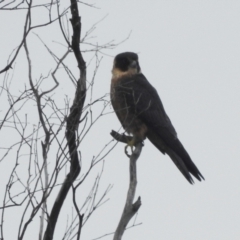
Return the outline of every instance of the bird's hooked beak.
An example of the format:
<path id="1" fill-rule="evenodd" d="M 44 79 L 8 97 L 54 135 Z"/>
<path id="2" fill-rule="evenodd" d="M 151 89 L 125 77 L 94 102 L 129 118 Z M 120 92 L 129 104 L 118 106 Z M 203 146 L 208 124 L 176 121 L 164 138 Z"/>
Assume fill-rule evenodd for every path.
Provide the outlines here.
<path id="1" fill-rule="evenodd" d="M 130 67 L 133 68 L 137 68 L 138 64 L 137 65 L 137 60 L 136 62 L 135 60 L 131 62 Z"/>
<path id="2" fill-rule="evenodd" d="M 141 73 L 141 70 L 137 60 L 133 60 L 130 64 L 129 66 L 129 70 L 134 71 L 134 73 Z"/>

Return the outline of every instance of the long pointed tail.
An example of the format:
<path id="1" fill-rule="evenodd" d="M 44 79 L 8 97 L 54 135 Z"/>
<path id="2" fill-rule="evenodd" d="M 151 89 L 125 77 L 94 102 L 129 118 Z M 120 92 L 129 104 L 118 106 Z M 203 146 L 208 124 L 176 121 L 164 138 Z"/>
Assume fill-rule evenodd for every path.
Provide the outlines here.
<path id="1" fill-rule="evenodd" d="M 186 179 L 192 184 L 194 183 L 193 179 L 191 175 L 192 175 L 201 182 L 202 178 L 204 181 L 204 178 L 196 166 L 191 159 L 189 155 L 181 143 L 177 138 L 168 139 L 169 141 L 169 146 L 163 142 L 160 138 L 157 133 L 152 133 L 148 135 L 148 139 L 163 153 L 167 153 L 177 167 Z"/>
<path id="2" fill-rule="evenodd" d="M 181 158 L 173 151 L 168 148 L 167 150 L 166 148 L 166 152 L 169 156 L 180 171 L 183 175 L 189 182 L 189 183 L 193 184 L 194 182 L 194 181 L 190 174 L 189 175 L 189 171 Z"/>

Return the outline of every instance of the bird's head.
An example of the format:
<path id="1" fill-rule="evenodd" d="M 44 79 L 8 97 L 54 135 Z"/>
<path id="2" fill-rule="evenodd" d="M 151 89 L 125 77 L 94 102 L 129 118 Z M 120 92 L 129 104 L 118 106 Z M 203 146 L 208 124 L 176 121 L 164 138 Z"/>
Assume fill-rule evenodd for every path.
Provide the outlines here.
<path id="1" fill-rule="evenodd" d="M 114 60 L 112 74 L 113 72 L 113 77 L 117 77 L 118 78 L 122 76 L 128 75 L 132 75 L 136 74 L 141 73 L 141 71 L 138 60 L 138 56 L 136 53 L 130 52 L 125 52 L 117 55 Z"/>

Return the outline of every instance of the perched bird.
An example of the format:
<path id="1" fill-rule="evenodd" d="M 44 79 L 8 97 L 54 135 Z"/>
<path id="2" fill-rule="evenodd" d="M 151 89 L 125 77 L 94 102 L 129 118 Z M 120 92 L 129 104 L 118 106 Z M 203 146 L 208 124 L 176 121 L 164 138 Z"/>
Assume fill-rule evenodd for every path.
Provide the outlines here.
<path id="1" fill-rule="evenodd" d="M 116 56 L 113 64 L 111 86 L 111 102 L 117 116 L 126 132 L 133 135 L 133 140 L 128 144 L 133 146 L 147 138 L 152 142 L 152 144 L 164 154 L 167 153 L 172 160 L 184 176 L 191 184 L 194 182 L 191 175 L 200 181 L 204 178 L 193 162 L 178 138 L 175 130 L 171 122 L 164 109 L 163 105 L 157 92 L 153 86 L 148 81 L 145 76 L 141 73 L 141 69 L 138 60 L 138 55 L 131 52 L 124 52 Z"/>

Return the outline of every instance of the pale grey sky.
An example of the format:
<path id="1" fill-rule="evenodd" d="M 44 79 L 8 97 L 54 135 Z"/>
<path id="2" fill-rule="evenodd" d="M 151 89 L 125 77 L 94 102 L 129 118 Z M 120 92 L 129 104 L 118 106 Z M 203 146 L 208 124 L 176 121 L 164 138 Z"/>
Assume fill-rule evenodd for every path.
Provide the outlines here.
<path id="1" fill-rule="evenodd" d="M 94 34 L 96 42 L 100 44 L 113 39 L 120 42 L 132 31 L 129 39 L 114 50 L 105 52 L 112 56 L 125 51 L 132 51 L 138 53 L 142 72 L 157 90 L 180 139 L 206 180 L 202 182 L 196 181 L 192 187 L 180 173 L 168 156 L 163 155 L 147 140 L 138 162 L 138 184 L 136 197 L 141 196 L 142 204 L 136 221 L 144 223 L 125 232 L 123 240 L 138 239 L 193 240 L 213 240 L 240 239 L 240 173 L 240 93 L 240 2 L 232 0 L 228 1 L 216 0 L 207 1 L 199 0 L 169 1 L 120 1 L 100 0 L 95 3 L 101 9 L 95 9 L 80 5 L 79 9 L 82 16 L 83 31 L 88 30 L 91 25 L 108 14 L 105 20 L 99 24 Z M 105 167 L 102 182 L 102 192 L 109 183 L 114 185 L 109 195 L 110 200 L 97 211 L 83 230 L 82 240 L 90 240 L 115 230 L 123 209 L 128 186 L 128 160 L 124 153 L 124 144 L 118 144 L 105 160 Z M 19 13 L 0 12 L 1 45 L 0 50 L 1 54 L 0 65 L 2 69 L 9 54 L 21 39 L 23 16 Z M 103 117 L 88 135 L 82 146 L 84 159 L 91 159 L 111 138 L 109 134 L 112 129 L 119 130 L 120 124 L 114 114 L 108 114 Z M 95 81 L 94 99 L 109 92 L 113 57 L 104 56 L 100 69 Z M 33 33 L 29 39 L 29 44 L 35 52 L 35 78 L 48 72 L 52 60 L 44 61 L 44 49 Z M 66 50 L 52 41 L 64 42 L 59 33 L 58 24 L 44 32 L 36 32 L 60 55 Z M 17 91 L 23 83 L 18 79 L 25 79 L 26 73 L 21 72 L 23 51 L 21 50 L 13 80 Z M 65 226 L 65 218 L 62 214 L 64 219 L 57 224 L 60 237 Z M 72 86 L 63 82 L 60 87 L 63 92 L 69 87 L 69 95 L 73 92 Z M 36 13 L 36 21 L 41 20 L 42 14 Z M 90 65 L 88 74 L 89 80 L 92 75 Z M 28 236 L 36 238 L 34 230 Z M 102 239 L 112 239 L 112 235 Z M 66 209 L 63 214 L 68 214 Z"/>

